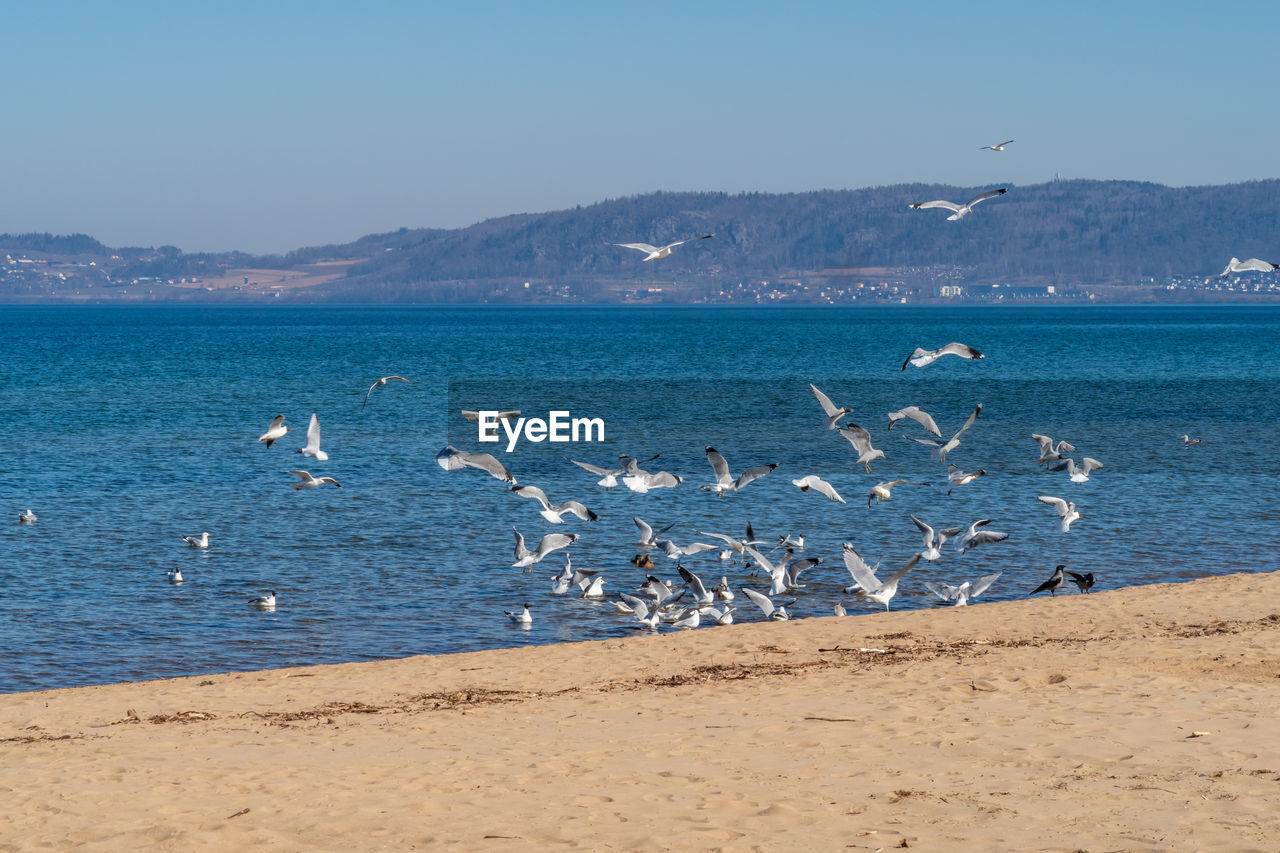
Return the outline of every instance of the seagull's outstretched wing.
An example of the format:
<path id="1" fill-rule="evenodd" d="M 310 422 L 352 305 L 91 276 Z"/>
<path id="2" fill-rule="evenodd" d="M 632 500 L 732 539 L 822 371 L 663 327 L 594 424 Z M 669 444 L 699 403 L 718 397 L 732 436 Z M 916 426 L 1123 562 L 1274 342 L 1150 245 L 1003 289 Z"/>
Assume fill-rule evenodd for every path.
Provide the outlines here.
<path id="1" fill-rule="evenodd" d="M 879 588 L 881 584 L 872 570 L 851 543 L 844 543 L 843 554 L 845 565 L 856 585 L 864 591 L 873 592 Z"/>
<path id="2" fill-rule="evenodd" d="M 726 488 L 732 488 L 734 483 L 729 471 L 728 464 L 723 455 L 710 446 L 705 447 L 706 456 L 713 469 L 719 485 Z"/>
<path id="3" fill-rule="evenodd" d="M 985 357 L 979 351 L 967 345 L 957 342 L 951 342 L 936 351 L 939 355 L 952 354 L 965 358 L 982 360 Z"/>
<path id="4" fill-rule="evenodd" d="M 508 469 L 491 454 L 483 453 L 471 453 L 457 449 L 451 445 L 447 445 L 436 457 L 438 464 L 447 471 L 455 471 L 465 467 L 470 467 L 482 470 L 494 477 L 512 485 L 516 482 Z"/>
<path id="5" fill-rule="evenodd" d="M 709 234 L 693 238 L 686 238 L 686 239 L 668 244 L 661 248 L 668 250 L 688 242 L 707 239 L 714 237 L 714 234 Z"/>
<path id="6" fill-rule="evenodd" d="M 313 413 L 310 420 L 307 432 L 307 443 L 304 449 L 314 454 L 319 451 L 320 441 L 320 427 L 318 421 L 317 414 Z"/>
<path id="7" fill-rule="evenodd" d="M 659 247 L 654 246 L 646 243 L 622 243 L 618 244 L 612 244 L 616 246 L 638 250 L 649 254 L 654 253 L 659 251 Z"/>
<path id="8" fill-rule="evenodd" d="M 1007 188 L 1000 188 L 998 189 L 982 193 L 972 199 L 966 206 L 970 208 L 982 201 L 1007 193 Z"/>
<path id="9" fill-rule="evenodd" d="M 959 444 L 958 440 L 962 434 L 972 426 L 981 412 L 983 404 L 979 403 L 971 415 L 960 429 L 955 434 L 948 443 L 954 446 Z M 955 345 L 959 347 L 964 345 Z"/>
<path id="10" fill-rule="evenodd" d="M 888 414 L 889 422 L 889 429 L 892 429 L 896 422 L 904 418 L 914 420 L 935 436 L 941 437 L 940 431 L 931 415 L 916 406 L 908 406 Z"/>
<path id="11" fill-rule="evenodd" d="M 977 581 L 971 584 L 969 595 L 970 599 L 976 598 L 984 592 L 1000 577 L 1001 573 L 997 572 L 989 575 L 983 576 Z"/>
<path id="12" fill-rule="evenodd" d="M 944 208 L 958 213 L 964 206 L 944 200 L 935 200 L 921 203 L 916 203 L 909 205 L 910 209 Z"/>
<path id="13" fill-rule="evenodd" d="M 741 489 L 746 485 L 761 477 L 771 472 L 777 467 L 778 463 L 771 463 L 766 465 L 754 467 L 744 472 L 733 484 L 735 490 Z"/>
<path id="14" fill-rule="evenodd" d="M 1060 518 L 1065 518 L 1069 511 L 1068 502 L 1063 499 L 1055 497 L 1042 495 L 1038 497 L 1038 500 L 1053 507 L 1057 512 Z"/>

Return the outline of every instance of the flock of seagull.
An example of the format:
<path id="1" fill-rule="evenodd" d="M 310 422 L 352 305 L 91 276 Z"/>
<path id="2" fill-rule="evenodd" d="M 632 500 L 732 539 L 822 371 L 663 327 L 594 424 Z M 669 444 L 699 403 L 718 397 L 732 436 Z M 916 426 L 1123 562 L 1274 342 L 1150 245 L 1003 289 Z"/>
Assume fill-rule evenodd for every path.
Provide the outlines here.
<path id="1" fill-rule="evenodd" d="M 792 619 L 795 596 L 805 593 L 804 573 L 823 567 L 821 558 L 804 555 L 804 536 L 759 537 L 748 522 L 744 536 L 698 529 L 698 541 L 676 542 L 671 523 L 659 529 L 637 516 L 633 520 L 638 536 L 630 563 L 645 572 L 643 583 L 617 594 L 610 604 L 632 627 L 656 631 L 665 624 L 680 630 L 733 623 L 743 598 L 768 621 Z M 904 577 L 922 562 L 935 563 L 943 558 L 946 542 L 957 555 L 1007 540 L 1010 534 L 992 528 L 993 518 L 981 518 L 968 525 L 936 529 L 913 514 L 908 517 L 923 539 L 906 563 L 881 577 L 879 562 L 871 566 L 851 542 L 843 545 L 842 561 L 851 581 L 831 610 L 842 617 L 852 601 L 882 606 L 888 611 Z M 605 602 L 609 597 L 603 570 L 574 566 L 572 548 L 584 534 L 555 531 L 544 534 L 533 547 L 516 527 L 513 567 L 532 575 L 537 564 L 561 551 L 565 566 L 549 578 L 549 594 Z M 541 487 L 517 482 L 510 469 L 490 453 L 472 453 L 448 444 L 436 457 L 444 471 L 478 470 L 501 482 L 511 494 L 536 500 L 543 521 L 560 526 L 571 517 L 590 524 L 601 517 L 581 500 L 553 501 Z M 966 471 L 946 459 L 981 416 L 984 407 L 979 402 L 963 425 L 946 442 L 932 415 L 914 405 L 887 414 L 889 430 L 909 421 L 934 438 L 904 436 L 928 448 L 933 461 L 947 466 L 947 495 L 986 474 L 985 470 Z M 566 461 L 592 474 L 604 490 L 623 486 L 636 493 L 681 486 L 686 477 L 666 471 L 649 472 L 642 467 L 659 457 L 640 460 L 623 454 L 613 468 L 564 457 Z M 836 432 L 850 443 L 853 463 L 870 473 L 872 463 L 885 458 L 867 429 L 848 420 L 854 409 L 836 403 L 816 385 L 808 385 L 821 411 L 821 432 Z M 1070 442 L 1032 433 L 1038 452 L 1032 459 L 1048 472 L 1066 472 L 1065 483 L 1080 484 L 1105 466 L 1094 457 L 1072 457 L 1076 449 Z M 736 475 L 722 452 L 708 445 L 703 450 L 714 479 L 698 487 L 722 499 L 741 492 L 778 469 L 779 463 L 752 464 Z M 996 573 L 955 584 L 930 579 L 923 586 L 944 602 L 963 607 L 985 593 L 1001 576 Z M 902 366 L 922 368 L 947 355 L 976 362 L 984 358 L 979 350 L 959 342 L 934 349 L 916 348 Z M 1037 499 L 1055 511 L 1057 530 L 1065 535 L 1082 515 L 1074 500 L 1042 493 Z M 1028 594 L 1055 593 L 1070 579 L 1083 594 L 1093 588 L 1095 575 L 1069 572 L 1060 564 L 1051 578 Z M 789 480 L 796 487 L 843 505 L 848 501 L 819 474 L 807 473 Z M 867 493 L 867 506 L 891 500 L 894 487 L 930 485 L 899 477 L 874 484 Z M 530 603 L 503 613 L 512 625 L 528 629 L 535 621 Z M 709 578 L 691 568 L 696 561 L 718 557 L 720 565 Z M 747 579 L 735 585 L 728 580 L 731 572 L 747 572 Z M 665 555 L 673 573 L 664 578 L 658 567 Z M 1182 436 L 1183 446 L 1192 446 L 1200 440 Z M 502 416 L 517 419 L 521 412 L 509 409 Z M 467 419 L 476 422 L 475 412 L 462 412 Z"/>

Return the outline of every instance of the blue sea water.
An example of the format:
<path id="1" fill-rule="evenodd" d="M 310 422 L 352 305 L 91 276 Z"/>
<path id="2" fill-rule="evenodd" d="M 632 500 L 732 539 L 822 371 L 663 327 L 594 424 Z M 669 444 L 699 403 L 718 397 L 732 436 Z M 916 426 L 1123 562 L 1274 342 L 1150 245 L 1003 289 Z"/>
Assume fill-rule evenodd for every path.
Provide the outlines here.
<path id="1" fill-rule="evenodd" d="M 942 606 L 922 585 L 1004 572 L 982 601 L 1024 597 L 1060 563 L 1097 574 L 1099 589 L 1277 567 L 1276 438 L 1280 409 L 1280 309 L 1266 307 L 902 308 L 26 307 L 3 306 L 0 313 L 0 596 L 0 692 L 628 635 L 635 629 L 608 605 L 550 596 L 549 576 L 565 564 L 559 552 L 525 573 L 513 567 L 513 525 L 534 545 L 553 528 L 576 532 L 573 566 L 603 570 L 610 594 L 638 585 L 635 514 L 685 544 L 706 530 L 740 535 L 749 520 L 761 538 L 804 534 L 807 554 L 824 558 L 793 605 L 798 616 L 827 615 L 850 581 L 840 559 L 842 542 L 893 569 L 921 544 L 909 512 L 940 528 L 989 517 L 1010 540 L 920 566 L 905 578 L 893 609 Z M 603 418 L 605 441 L 484 446 L 457 410 L 487 407 Z M 552 528 L 528 501 L 479 471 L 444 472 L 433 459 L 449 443 L 502 457 L 520 482 L 540 485 L 556 501 L 578 498 L 601 516 Z M 949 460 L 988 475 L 945 496 L 945 468 L 903 435 L 927 436 L 909 421 L 888 432 L 886 413 L 912 403 L 930 412 L 948 437 L 980 402 L 984 412 Z M 661 457 L 645 467 L 682 475 L 682 486 L 643 495 L 602 489 L 564 456 L 608 466 L 620 454 Z M 826 430 L 810 381 L 845 406 L 887 454 L 865 473 L 840 434 Z M 1082 485 L 1038 469 L 1032 431 L 1066 439 L 1106 465 Z M 723 500 L 697 488 L 713 479 L 704 446 L 719 448 L 734 470 L 777 462 L 777 471 Z M 963 340 L 987 354 L 981 363 L 946 357 L 925 369 L 899 369 L 911 349 Z M 684 561 L 707 579 L 768 586 L 708 553 Z M 319 414 L 327 463 L 297 456 L 311 412 Z M 1041 493 L 1075 500 L 1084 516 L 1064 535 Z M 796 489 L 790 480 L 813 472 L 835 484 L 847 506 Z M 891 502 L 867 507 L 868 488 L 899 476 L 931 484 L 895 488 Z M 337 478 L 342 488 L 291 489 L 295 467 Z M 296 430 L 269 450 L 255 440 L 277 413 Z M 528 601 L 534 612 L 532 629 L 513 628 L 501 614 Z M 254 611 L 246 602 L 270 588 L 280 595 L 275 612 Z M 369 383 L 393 372 L 417 381 L 375 389 L 362 409 Z M 211 533 L 207 553 L 184 547 L 181 534 Z M 17 514 L 29 506 L 40 516 L 36 525 L 18 525 Z M 675 564 L 658 554 L 659 574 L 675 578 Z M 169 585 L 164 572 L 177 566 L 187 580 Z M 1198 448 L 1182 447 L 1183 432 L 1204 439 Z M 760 618 L 747 604 L 738 619 Z"/>

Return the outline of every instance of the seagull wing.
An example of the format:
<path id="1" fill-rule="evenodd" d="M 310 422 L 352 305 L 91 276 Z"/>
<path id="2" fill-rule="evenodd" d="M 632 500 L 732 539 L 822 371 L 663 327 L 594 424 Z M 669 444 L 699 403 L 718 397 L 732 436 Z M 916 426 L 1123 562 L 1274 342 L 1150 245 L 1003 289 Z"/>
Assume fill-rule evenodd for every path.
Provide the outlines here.
<path id="1" fill-rule="evenodd" d="M 969 598 L 972 599 L 977 597 L 984 592 L 1000 577 L 1001 573 L 996 573 L 983 576 L 977 581 L 972 584 L 969 594 Z"/>
<path id="2" fill-rule="evenodd" d="M 745 550 L 756 562 L 761 568 L 772 575 L 777 572 L 777 568 L 763 554 L 753 547 L 747 546 Z"/>
<path id="3" fill-rule="evenodd" d="M 934 532 L 933 528 L 913 515 L 909 515 L 909 517 L 923 534 L 925 547 L 929 547 L 933 544 Z"/>
<path id="4" fill-rule="evenodd" d="M 576 534 L 550 533 L 542 537 L 536 550 L 535 554 L 540 559 L 555 550 L 564 548 L 571 544 L 578 538 Z"/>
<path id="5" fill-rule="evenodd" d="M 537 500 L 544 509 L 550 510 L 551 508 L 549 501 L 543 490 L 535 486 L 529 485 L 513 486 L 510 491 L 522 497 L 529 498 Z"/>
<path id="6" fill-rule="evenodd" d="M 984 357 L 979 351 L 967 345 L 957 342 L 951 342 L 941 348 L 936 352 L 940 355 L 953 354 L 964 358 L 973 359 L 983 359 Z"/>
<path id="7" fill-rule="evenodd" d="M 694 238 L 686 238 L 686 239 L 668 244 L 661 248 L 668 250 L 688 242 L 699 240 L 708 239 L 714 237 L 714 234 L 708 234 Z"/>
<path id="8" fill-rule="evenodd" d="M 955 212 L 959 212 L 963 206 L 944 200 L 935 200 L 926 202 L 912 204 L 908 207 L 915 209 L 944 208 Z"/>
<path id="9" fill-rule="evenodd" d="M 568 461 L 589 472 L 601 476 L 605 476 L 611 474 L 616 474 L 621 473 L 622 469 L 609 469 L 591 464 L 563 457 Z"/>
<path id="10" fill-rule="evenodd" d="M 632 518 L 639 531 L 642 543 L 652 543 L 654 535 L 653 527 L 637 516 Z"/>
<path id="11" fill-rule="evenodd" d="M 948 443 L 953 447 L 959 444 L 958 440 L 962 434 L 972 426 L 978 417 L 982 409 L 982 404 L 978 403 L 974 411 L 964 424 L 955 434 Z"/>
<path id="12" fill-rule="evenodd" d="M 462 465 L 484 471 L 492 476 L 509 484 L 515 484 L 516 480 L 502 463 L 490 454 L 486 453 L 470 453 L 463 451 L 459 451 Z"/>
<path id="13" fill-rule="evenodd" d="M 859 453 L 859 455 L 868 452 L 871 448 L 871 443 L 870 436 L 867 430 L 855 424 L 846 424 L 836 428 L 843 435 Z"/>
<path id="14" fill-rule="evenodd" d="M 967 206 L 971 208 L 979 202 L 1007 193 L 1007 188 L 1001 188 L 980 194 L 971 200 Z"/>
<path id="15" fill-rule="evenodd" d="M 812 391 L 828 417 L 833 417 L 838 414 L 840 410 L 835 406 L 827 395 L 821 391 L 814 385 L 810 382 L 810 387 Z"/>
<path id="16" fill-rule="evenodd" d="M 1069 511 L 1067 501 L 1058 497 L 1046 496 L 1038 496 L 1038 500 L 1053 507 L 1061 518 L 1065 518 Z"/>
<path id="17" fill-rule="evenodd" d="M 307 432 L 307 444 L 305 449 L 309 451 L 315 452 L 319 451 L 320 441 L 320 427 L 318 421 L 317 414 L 313 413 L 310 420 Z"/>
<path id="18" fill-rule="evenodd" d="M 705 449 L 706 456 L 713 469 L 717 479 L 718 484 L 726 488 L 734 486 L 733 480 L 730 474 L 728 464 L 724 457 L 712 447 L 708 446 Z"/>
<path id="19" fill-rule="evenodd" d="M 906 565 L 886 578 L 882 585 L 887 586 L 896 584 L 906 573 L 914 568 L 918 563 L 920 559 L 919 553 L 915 553 L 911 558 Z"/>
<path id="20" fill-rule="evenodd" d="M 891 429 L 898 419 L 908 418 L 914 420 L 935 436 L 941 437 L 941 433 L 934 420 L 928 413 L 916 406 L 909 406 L 888 415 Z"/>
<path id="21" fill-rule="evenodd" d="M 845 501 L 834 488 L 831 484 L 813 475 L 809 484 L 811 488 L 830 499 L 843 504 Z"/>
<path id="22" fill-rule="evenodd" d="M 1081 469 L 1086 474 L 1095 469 L 1099 469 L 1105 466 L 1100 461 L 1090 457 L 1083 457 Z"/>
<path id="23" fill-rule="evenodd" d="M 741 591 L 762 610 L 766 618 L 770 618 L 776 609 L 771 599 L 766 595 L 755 590 L 745 587 L 741 587 Z"/>
<path id="24" fill-rule="evenodd" d="M 682 566 L 677 566 L 678 570 L 681 577 L 691 588 L 695 596 L 700 600 L 706 599 L 708 595 L 706 588 L 700 578 Z"/>
<path id="25" fill-rule="evenodd" d="M 288 472 L 295 475 L 301 482 L 306 482 L 314 479 L 310 473 L 304 470 L 293 470 Z"/>
<path id="26" fill-rule="evenodd" d="M 956 598 L 959 591 L 957 587 L 947 584 L 926 581 L 922 584 L 943 601 L 950 601 Z"/>
<path id="27" fill-rule="evenodd" d="M 638 250 L 647 253 L 653 253 L 659 251 L 659 248 L 646 243 L 626 243 L 624 244 L 614 244 L 612 245 Z"/>
<path id="28" fill-rule="evenodd" d="M 598 521 L 598 515 L 580 502 L 575 500 L 568 500 L 552 508 L 554 512 L 559 513 L 569 512 L 581 519 L 585 521 Z"/>
<path id="29" fill-rule="evenodd" d="M 872 592 L 879 588 L 881 584 L 872 570 L 851 543 L 844 543 L 843 556 L 846 567 L 855 583 L 858 587 L 867 592 Z"/>
<path id="30" fill-rule="evenodd" d="M 733 484 L 735 490 L 740 489 L 757 479 L 766 475 L 771 472 L 777 467 L 777 463 L 772 463 L 767 465 L 759 466 L 749 469 L 742 474 Z"/>

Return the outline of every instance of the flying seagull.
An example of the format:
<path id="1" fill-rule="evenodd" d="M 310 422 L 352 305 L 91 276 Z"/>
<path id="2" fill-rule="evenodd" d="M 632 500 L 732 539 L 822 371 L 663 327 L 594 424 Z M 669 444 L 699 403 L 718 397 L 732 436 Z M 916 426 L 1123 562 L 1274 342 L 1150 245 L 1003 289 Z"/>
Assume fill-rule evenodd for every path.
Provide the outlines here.
<path id="1" fill-rule="evenodd" d="M 936 437 L 941 437 L 941 433 L 934 420 L 928 413 L 916 406 L 909 406 L 888 414 L 889 422 L 888 429 L 892 430 L 895 424 L 901 419 L 911 419 L 915 421 Z"/>
<path id="2" fill-rule="evenodd" d="M 827 429 L 834 429 L 838 426 L 838 421 L 846 415 L 851 413 L 853 409 L 846 407 L 836 407 L 827 395 L 821 391 L 814 385 L 810 382 L 810 387 L 816 398 L 822 407 L 827 417 L 826 423 Z"/>
<path id="3" fill-rule="evenodd" d="M 727 462 L 721 454 L 713 447 L 707 445 L 705 452 L 707 458 L 712 467 L 717 479 L 717 483 L 700 486 L 704 490 L 714 492 L 718 497 L 722 497 L 725 492 L 739 490 L 751 482 L 771 472 L 777 467 L 777 463 L 773 463 L 748 469 L 735 480 L 731 476 Z"/>
<path id="4" fill-rule="evenodd" d="M 493 456 L 487 453 L 472 453 L 460 450 L 448 444 L 436 457 L 437 462 L 445 471 L 455 471 L 467 467 L 475 468 L 483 471 L 498 479 L 510 484 L 517 482 L 508 469 Z"/>
<path id="5" fill-rule="evenodd" d="M 1055 471 L 1066 470 L 1072 483 L 1080 483 L 1087 482 L 1091 471 L 1104 467 L 1100 461 L 1090 457 L 1083 457 L 1082 466 L 1076 466 L 1074 459 L 1068 457 L 1050 466 L 1048 470 Z"/>
<path id="6" fill-rule="evenodd" d="M 1043 495 L 1038 497 L 1039 501 L 1053 507 L 1058 513 L 1060 520 L 1060 531 L 1064 533 L 1068 532 L 1072 522 L 1080 518 L 1081 514 L 1076 510 L 1076 504 L 1057 497 Z"/>
<path id="7" fill-rule="evenodd" d="M 317 413 L 312 413 L 307 432 L 307 442 L 306 446 L 295 451 L 302 454 L 306 457 L 311 457 L 321 461 L 328 461 L 328 454 L 320 449 L 320 427 L 318 422 Z"/>
<path id="8" fill-rule="evenodd" d="M 908 440 L 932 446 L 931 456 L 936 461 L 946 461 L 946 454 L 960 445 L 960 436 L 973 425 L 982 410 L 983 404 L 979 403 L 971 415 L 960 429 L 944 444 L 932 440 L 915 438 L 911 436 L 905 436 Z"/>
<path id="9" fill-rule="evenodd" d="M 985 529 L 986 526 L 995 520 L 988 518 L 976 521 L 961 533 L 957 542 L 957 550 L 962 553 L 985 544 L 989 544 L 1007 540 L 1010 535 L 1005 532 Z"/>
<path id="10" fill-rule="evenodd" d="M 941 547 L 948 539 L 953 538 L 963 532 L 961 527 L 950 527 L 936 532 L 932 527 L 913 515 L 908 516 L 923 534 L 923 549 L 919 552 L 922 559 L 931 562 L 938 560 L 941 555 Z"/>
<path id="11" fill-rule="evenodd" d="M 869 465 L 871 461 L 885 456 L 883 451 L 872 446 L 870 436 L 867 430 L 856 424 L 846 424 L 837 428 L 841 435 L 845 437 L 859 454 L 856 462 L 864 464 L 865 472 L 870 473 Z"/>
<path id="12" fill-rule="evenodd" d="M 391 375 L 379 379 L 372 384 L 366 393 L 362 406 L 362 411 L 367 405 L 368 399 L 374 389 L 380 387 L 385 386 L 389 380 L 396 380 L 412 384 L 417 384 L 412 381 L 398 375 Z"/>
<path id="13" fill-rule="evenodd" d="M 842 504 L 846 503 L 831 484 L 815 475 L 809 475 L 802 478 L 793 480 L 792 483 L 803 491 L 808 491 L 812 490 Z"/>
<path id="14" fill-rule="evenodd" d="M 687 239 L 671 243 L 661 247 L 656 247 L 646 243 L 635 243 L 613 244 L 613 245 L 637 250 L 646 253 L 645 261 L 660 259 L 670 256 L 674 248 L 685 243 L 712 238 L 715 234 L 709 234 L 698 237 Z"/>
<path id="15" fill-rule="evenodd" d="M 566 513 L 572 514 L 585 521 L 598 521 L 598 515 L 578 501 L 570 500 L 553 506 L 543 490 L 535 486 L 527 485 L 512 486 L 509 490 L 520 496 L 537 500 L 542 507 L 539 514 L 550 523 L 557 524 L 563 523 L 562 515 Z"/>
<path id="16" fill-rule="evenodd" d="M 914 554 L 905 566 L 886 578 L 883 582 L 876 577 L 874 569 L 869 567 L 850 543 L 844 543 L 844 558 L 846 566 L 856 584 L 844 590 L 846 594 L 853 594 L 857 597 L 883 604 L 889 611 L 889 602 L 896 594 L 899 581 L 905 574 L 916 566 L 920 559 L 920 554 Z"/>
<path id="17" fill-rule="evenodd" d="M 1011 139 L 994 145 L 983 146 L 978 150 L 984 150 L 1003 151 L 1006 145 L 1011 144 L 1016 140 Z"/>
<path id="18" fill-rule="evenodd" d="M 869 508 L 873 501 L 881 502 L 891 500 L 891 491 L 894 486 L 903 484 L 922 485 L 928 484 L 916 481 L 910 481 L 903 479 L 896 479 L 891 481 L 883 482 L 877 484 L 869 491 L 867 504 Z"/>
<path id="19" fill-rule="evenodd" d="M 332 477 L 325 476 L 317 478 L 304 470 L 288 471 L 300 480 L 292 486 L 295 490 L 307 488 L 317 488 L 325 484 L 329 484 L 341 488 L 340 484 Z"/>
<path id="20" fill-rule="evenodd" d="M 949 354 L 959 356 L 966 359 L 980 360 L 984 359 L 984 355 L 972 347 L 956 342 L 951 342 L 936 350 L 927 350 L 918 346 L 904 361 L 901 368 L 904 372 L 908 364 L 921 369 L 942 357 Z"/>
<path id="21" fill-rule="evenodd" d="M 980 578 L 976 581 L 967 581 L 958 586 L 927 581 L 923 585 L 944 601 L 954 601 L 956 606 L 965 606 L 969 600 L 976 598 L 988 589 L 995 580 L 999 578 L 1001 573 L 997 572 Z"/>
<path id="22" fill-rule="evenodd" d="M 1241 262 L 1238 258 L 1232 257 L 1228 265 L 1218 277 L 1223 279 L 1233 273 L 1252 271 L 1269 272 L 1280 268 L 1280 264 L 1273 263 L 1253 258 Z"/>
<path id="23" fill-rule="evenodd" d="M 980 469 L 975 472 L 965 472 L 953 463 L 949 466 L 948 473 L 948 486 L 947 495 L 949 496 L 954 488 L 968 484 L 978 477 L 987 475 L 985 469 Z"/>
<path id="24" fill-rule="evenodd" d="M 960 205 L 944 200 L 938 200 L 908 205 L 912 209 L 944 208 L 953 211 L 952 215 L 948 217 L 948 221 L 957 221 L 962 219 L 972 211 L 973 206 L 987 199 L 1001 195 L 1007 192 L 1007 188 L 1001 188 L 980 194 L 964 205 Z"/>
<path id="25" fill-rule="evenodd" d="M 1055 444 L 1050 436 L 1040 434 L 1031 434 L 1032 439 L 1040 445 L 1041 452 L 1037 462 L 1040 466 L 1062 459 L 1064 454 L 1075 451 L 1075 447 L 1064 440 L 1060 440 Z"/>
<path id="26" fill-rule="evenodd" d="M 569 546 L 579 537 L 575 534 L 551 533 L 543 536 L 536 550 L 531 552 L 527 549 L 523 536 L 513 527 L 515 538 L 515 555 L 516 561 L 512 567 L 523 569 L 540 561 L 552 552 Z"/>
<path id="27" fill-rule="evenodd" d="M 277 415 L 272 421 L 269 428 L 257 441 L 265 442 L 266 447 L 270 448 L 273 443 L 284 436 L 291 428 L 283 425 L 285 415 Z"/>

